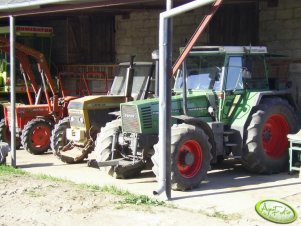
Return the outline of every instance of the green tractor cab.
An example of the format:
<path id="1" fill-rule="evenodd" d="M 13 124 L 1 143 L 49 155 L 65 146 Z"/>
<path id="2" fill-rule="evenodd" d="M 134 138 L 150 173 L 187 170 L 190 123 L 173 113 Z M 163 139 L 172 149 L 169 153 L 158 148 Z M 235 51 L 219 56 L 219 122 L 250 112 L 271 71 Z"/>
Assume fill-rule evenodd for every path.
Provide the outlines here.
<path id="1" fill-rule="evenodd" d="M 287 134 L 296 132 L 298 128 L 298 121 L 296 117 L 297 108 L 287 81 L 281 81 L 276 77 L 270 74 L 267 61 L 268 53 L 266 47 L 240 46 L 230 46 L 212 47 L 194 47 L 176 74 L 171 106 L 172 115 L 171 142 L 171 176 L 172 190 L 185 190 L 197 187 L 206 176 L 211 164 L 228 157 L 239 158 L 248 170 L 258 173 L 275 173 L 285 170 L 288 162 L 288 143 Z M 101 131 L 97 138 L 95 151 L 99 167 L 118 178 L 128 178 L 138 174 L 149 165 L 153 164 L 153 171 L 158 179 L 159 158 L 158 141 L 158 121 L 159 103 L 158 99 L 150 99 L 130 102 L 121 104 L 121 118 L 107 124 Z"/>

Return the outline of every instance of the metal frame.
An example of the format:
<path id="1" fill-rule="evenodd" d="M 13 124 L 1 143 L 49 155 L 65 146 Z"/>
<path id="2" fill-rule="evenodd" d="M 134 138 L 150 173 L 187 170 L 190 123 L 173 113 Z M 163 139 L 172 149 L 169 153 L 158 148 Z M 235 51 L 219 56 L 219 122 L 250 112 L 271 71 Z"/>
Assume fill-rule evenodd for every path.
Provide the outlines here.
<path id="1" fill-rule="evenodd" d="M 170 199 L 170 168 L 171 122 L 171 104 L 170 85 L 169 81 L 170 75 L 176 71 L 185 59 L 195 43 L 207 26 L 214 14 L 222 3 L 222 0 L 197 0 L 172 9 L 168 9 L 164 12 L 160 14 L 159 27 L 159 94 L 160 92 L 159 101 L 159 159 L 160 163 L 159 174 L 159 188 L 153 192 L 156 195 L 161 194 L 164 190 L 168 199 Z M 168 19 L 178 15 L 211 3 L 215 2 L 211 11 L 200 24 L 196 32 L 189 41 L 174 67 L 172 73 L 169 68 L 169 64 L 171 59 L 171 48 L 169 48 L 171 40 L 169 29 Z"/>

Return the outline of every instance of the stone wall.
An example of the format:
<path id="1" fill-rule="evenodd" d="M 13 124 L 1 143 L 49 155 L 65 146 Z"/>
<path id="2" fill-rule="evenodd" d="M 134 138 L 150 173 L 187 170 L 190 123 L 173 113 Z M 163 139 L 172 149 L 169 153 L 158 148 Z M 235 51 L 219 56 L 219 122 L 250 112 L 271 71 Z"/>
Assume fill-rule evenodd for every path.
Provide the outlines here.
<path id="1" fill-rule="evenodd" d="M 117 16 L 116 19 L 116 58 L 117 62 L 128 61 L 130 55 L 136 55 L 136 61 L 151 61 L 151 53 L 154 49 L 158 49 L 158 45 L 159 15 L 160 11 L 150 11 L 131 13 L 129 17 Z M 173 38 L 173 57 L 175 60 L 178 54 L 179 47 L 185 46 L 185 45 L 203 17 L 203 13 L 204 9 L 199 9 L 176 17 L 173 22 L 174 23 Z M 206 43 L 208 39 L 208 32 L 206 32 L 200 40 L 202 43 Z"/>
<path id="2" fill-rule="evenodd" d="M 283 54 L 297 59 L 301 58 L 301 0 L 279 0 L 278 6 L 274 7 L 268 6 L 267 1 L 261 1 L 259 7 L 260 11 L 259 36 L 260 44 L 268 47 L 270 52 L 274 53 Z M 143 60 L 147 61 L 151 60 L 151 52 L 158 47 L 158 25 L 159 11 L 150 11 L 131 13 L 128 19 L 121 16 L 116 16 L 116 62 L 127 61 L 130 55 L 137 55 L 136 60 Z M 199 9 L 179 16 L 174 19 L 173 50 L 173 59 L 177 57 L 179 47 L 184 46 L 187 41 L 203 17 L 204 11 L 207 12 L 207 9 Z M 206 32 L 201 39 L 202 44 L 208 43 L 208 32 Z"/>
<path id="3" fill-rule="evenodd" d="M 283 54 L 289 56 L 293 58 L 301 58 L 301 0 L 278 0 L 278 6 L 274 7 L 269 7 L 266 2 L 260 2 L 260 23 L 259 27 L 260 31 L 260 43 L 267 46 L 270 52 L 275 53 Z"/>

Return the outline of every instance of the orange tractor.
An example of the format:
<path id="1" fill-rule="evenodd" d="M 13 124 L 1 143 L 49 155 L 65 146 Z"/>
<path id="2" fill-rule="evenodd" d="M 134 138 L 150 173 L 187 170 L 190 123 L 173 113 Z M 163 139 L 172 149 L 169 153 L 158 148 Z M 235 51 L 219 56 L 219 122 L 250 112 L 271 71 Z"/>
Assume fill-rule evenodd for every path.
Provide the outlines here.
<path id="1" fill-rule="evenodd" d="M 69 101 L 76 98 L 75 96 L 63 96 L 62 98 L 58 98 L 58 93 L 53 83 L 48 65 L 43 53 L 16 42 L 16 56 L 19 60 L 24 73 L 30 78 L 29 81 L 35 93 L 35 102 L 33 102 L 30 92 L 27 92 L 30 105 L 26 105 L 20 104 L 16 106 L 16 116 L 17 138 L 21 138 L 21 142 L 25 150 L 33 154 L 42 154 L 49 149 L 51 132 L 54 125 L 56 123 L 61 119 L 67 116 L 68 113 L 67 108 Z M 9 141 L 9 130 L 11 118 L 10 105 L 11 104 L 7 103 L 4 106 L 4 119 L 1 124 L 0 132 L 2 133 L 2 140 L 6 142 Z M 37 64 L 38 70 L 41 76 L 42 86 L 39 90 L 35 81 L 34 76 L 31 72 L 30 64 L 28 60 L 29 57 L 34 59 Z M 9 41 L 5 38 L 0 37 L 0 43 L 1 49 L 9 49 Z M 43 88 L 44 92 L 45 100 L 46 103 L 42 104 L 40 102 Z M 51 96 L 50 98 L 49 90 L 50 90 Z"/>

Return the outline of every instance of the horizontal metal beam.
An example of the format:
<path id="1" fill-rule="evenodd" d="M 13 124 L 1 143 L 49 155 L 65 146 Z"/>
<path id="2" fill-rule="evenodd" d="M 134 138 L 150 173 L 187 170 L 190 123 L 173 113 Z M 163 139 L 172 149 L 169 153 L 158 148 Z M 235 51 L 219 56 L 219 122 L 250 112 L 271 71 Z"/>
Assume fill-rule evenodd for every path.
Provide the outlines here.
<path id="1" fill-rule="evenodd" d="M 12 9 L 8 12 L 0 12 L 0 18 L 5 18 L 11 16 L 21 16 L 34 15 L 52 13 L 58 13 L 71 11 L 84 10 L 100 8 L 113 7 L 130 4 L 144 3 L 151 2 L 156 2 L 156 0 L 105 0 L 104 1 L 98 2 L 93 2 L 73 4 L 68 4 L 51 6 L 47 7 L 45 6 L 41 8 L 16 11 Z"/>

